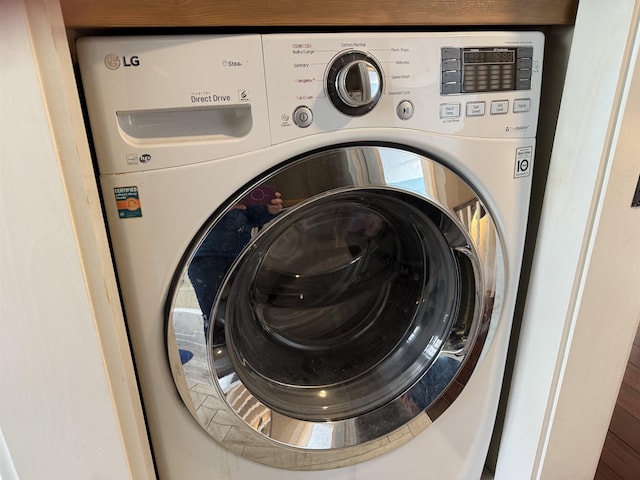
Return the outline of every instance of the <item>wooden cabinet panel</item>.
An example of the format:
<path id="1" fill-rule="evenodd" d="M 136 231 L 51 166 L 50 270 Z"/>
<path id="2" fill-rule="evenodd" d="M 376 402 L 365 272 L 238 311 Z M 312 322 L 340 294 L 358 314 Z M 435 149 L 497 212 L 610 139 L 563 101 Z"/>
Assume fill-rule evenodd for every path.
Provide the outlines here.
<path id="1" fill-rule="evenodd" d="M 486 25 L 563 25 L 574 23 L 578 0 L 402 0 L 352 0 L 348 2 L 340 0 L 219 0 L 214 2 L 205 0 L 60 0 L 65 23 L 68 29 L 88 29 L 118 27 L 182 27 L 245 26 L 249 27 L 290 26 L 445 26 Z"/>

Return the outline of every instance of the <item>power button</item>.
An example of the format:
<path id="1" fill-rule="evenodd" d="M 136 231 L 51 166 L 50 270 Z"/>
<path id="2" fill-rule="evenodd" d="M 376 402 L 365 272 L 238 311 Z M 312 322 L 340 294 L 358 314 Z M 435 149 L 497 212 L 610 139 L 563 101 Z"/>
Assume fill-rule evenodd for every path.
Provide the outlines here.
<path id="1" fill-rule="evenodd" d="M 300 106 L 295 109 L 293 114 L 293 118 L 294 122 L 298 127 L 303 128 L 309 127 L 313 121 L 313 116 L 312 112 L 308 107 L 304 106 Z"/>

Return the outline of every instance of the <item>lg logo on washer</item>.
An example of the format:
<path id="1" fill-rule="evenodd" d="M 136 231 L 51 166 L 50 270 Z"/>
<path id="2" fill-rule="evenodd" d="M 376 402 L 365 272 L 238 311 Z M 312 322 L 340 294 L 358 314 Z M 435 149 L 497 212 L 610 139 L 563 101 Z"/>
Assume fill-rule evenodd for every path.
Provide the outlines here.
<path id="1" fill-rule="evenodd" d="M 105 57 L 104 62 L 107 68 L 111 70 L 116 70 L 122 65 L 125 67 L 136 67 L 140 65 L 140 61 L 139 56 L 135 55 L 128 57 L 123 55 L 122 60 L 117 54 L 110 54 Z"/>

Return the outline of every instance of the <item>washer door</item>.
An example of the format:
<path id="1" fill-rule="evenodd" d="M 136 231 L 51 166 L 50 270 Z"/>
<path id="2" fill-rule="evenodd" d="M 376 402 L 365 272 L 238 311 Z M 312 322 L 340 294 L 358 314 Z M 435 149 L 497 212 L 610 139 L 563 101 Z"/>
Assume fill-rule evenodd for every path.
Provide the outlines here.
<path id="1" fill-rule="evenodd" d="M 476 193 L 463 179 L 437 162 L 414 152 L 387 146 L 337 147 L 290 161 L 233 197 L 220 213 L 212 217 L 188 251 L 169 298 L 168 340 L 170 364 L 180 395 L 195 418 L 212 437 L 236 453 L 273 466 L 298 469 L 321 469 L 353 464 L 401 444 L 435 420 L 458 396 L 479 360 L 491 319 L 499 317 L 493 306 L 497 275 L 505 275 L 495 224 Z"/>

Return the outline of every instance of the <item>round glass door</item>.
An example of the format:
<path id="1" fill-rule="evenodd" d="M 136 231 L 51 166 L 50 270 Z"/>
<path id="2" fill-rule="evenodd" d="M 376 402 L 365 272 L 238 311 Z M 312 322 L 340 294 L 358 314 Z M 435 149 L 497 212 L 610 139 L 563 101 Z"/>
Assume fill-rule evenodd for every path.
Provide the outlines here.
<path id="1" fill-rule="evenodd" d="M 312 421 L 334 421 L 361 415 L 386 404 L 411 386 L 431 364 L 446 340 L 453 320 L 459 311 L 461 283 L 456 257 L 437 225 L 447 220 L 436 212 L 423 212 L 410 205 L 411 197 L 404 198 L 396 190 L 358 190 L 332 194 L 291 212 L 274 222 L 239 259 L 227 280 L 228 294 L 221 297 L 214 315 L 221 328 L 213 328 L 213 345 L 226 344 L 230 363 L 246 388 L 265 405 L 294 418 Z"/>
<path id="2" fill-rule="evenodd" d="M 392 433 L 409 424 L 424 424 L 434 420 L 457 396 L 473 369 L 468 359 L 477 359 L 490 319 L 496 276 L 502 268 L 495 254 L 498 238 L 493 221 L 472 189 L 456 174 L 422 155 L 391 147 L 361 146 L 336 148 L 294 160 L 237 195 L 221 213 L 214 216 L 185 257 L 184 268 L 170 295 L 169 355 L 176 384 L 188 409 L 208 433 L 229 449 L 229 429 L 237 429 L 245 440 L 240 453 L 261 462 L 289 468 L 324 468 L 338 465 L 346 450 L 351 458 L 391 448 Z M 215 408 L 201 409 L 205 397 Z"/>

